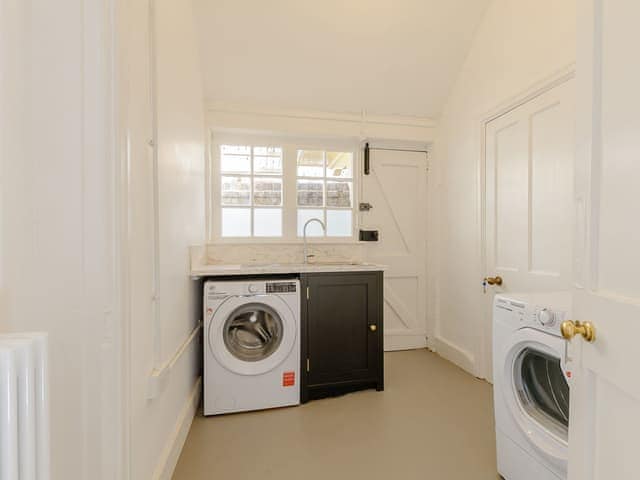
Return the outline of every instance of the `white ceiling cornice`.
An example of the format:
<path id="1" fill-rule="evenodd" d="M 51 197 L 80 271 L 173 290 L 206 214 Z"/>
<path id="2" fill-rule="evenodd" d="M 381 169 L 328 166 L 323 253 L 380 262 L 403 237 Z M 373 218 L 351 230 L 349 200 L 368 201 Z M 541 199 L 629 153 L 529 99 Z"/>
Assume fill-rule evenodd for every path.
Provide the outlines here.
<path id="1" fill-rule="evenodd" d="M 286 118 L 293 119 L 303 119 L 374 124 L 404 126 L 424 128 L 434 128 L 437 122 L 433 119 L 425 117 L 394 115 L 371 115 L 364 111 L 360 113 L 352 113 L 332 112 L 287 108 L 270 108 L 259 106 L 254 106 L 243 104 L 231 103 L 209 100 L 206 104 L 207 111 L 224 113 Z"/>

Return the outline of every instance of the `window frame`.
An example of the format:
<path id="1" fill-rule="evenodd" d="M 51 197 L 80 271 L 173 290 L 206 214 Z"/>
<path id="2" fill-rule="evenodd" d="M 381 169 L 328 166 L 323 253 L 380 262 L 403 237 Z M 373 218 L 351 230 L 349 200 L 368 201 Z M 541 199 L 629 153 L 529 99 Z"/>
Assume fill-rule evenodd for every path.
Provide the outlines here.
<path id="1" fill-rule="evenodd" d="M 250 209 L 250 235 L 243 237 L 222 237 L 222 232 L 220 231 L 221 238 L 281 238 L 279 237 L 274 237 L 255 235 L 255 212 L 261 210 L 267 210 L 280 209 L 282 216 L 282 231 L 284 232 L 284 153 L 281 149 L 282 167 L 281 174 L 256 173 L 254 164 L 255 152 L 255 147 L 276 147 L 276 145 L 253 145 L 248 145 L 250 149 L 249 153 L 250 163 L 248 172 L 228 172 L 222 173 L 219 166 L 219 173 L 217 177 L 218 185 L 220 192 L 217 198 L 220 202 L 218 210 L 227 209 Z M 235 205 L 231 204 L 225 205 L 221 204 L 222 189 L 221 185 L 223 177 L 240 178 L 245 178 L 249 180 L 249 203 L 246 205 L 241 204 Z M 271 179 L 280 180 L 282 186 L 281 193 L 281 203 L 278 205 L 258 205 L 255 201 L 255 185 L 257 179 Z M 221 164 L 220 146 L 218 148 L 218 163 Z"/>
<path id="2" fill-rule="evenodd" d="M 353 178 L 341 181 L 352 181 L 352 229 L 351 236 L 308 236 L 309 241 L 315 243 L 338 244 L 359 244 L 358 234 L 360 217 L 358 213 L 359 190 L 361 182 L 361 154 L 358 141 L 352 140 L 300 138 L 253 134 L 240 134 L 211 130 L 210 135 L 207 166 L 206 187 L 207 242 L 211 244 L 303 244 L 303 238 L 297 236 L 297 214 L 298 210 L 297 199 L 297 150 L 321 150 L 327 152 L 350 152 L 353 156 Z M 221 160 L 220 145 L 236 145 L 281 147 L 283 156 L 283 170 L 282 174 L 283 190 L 282 213 L 282 237 L 253 236 L 253 203 L 246 208 L 251 208 L 251 236 L 243 237 L 223 237 L 221 219 L 222 208 L 221 201 Z M 333 208 L 324 206 L 316 208 L 326 211 Z M 324 177 L 315 177 L 326 182 L 332 179 Z M 349 210 L 345 208 L 335 210 Z"/>
<path id="3" fill-rule="evenodd" d="M 307 238 L 353 238 L 354 234 L 353 223 L 355 222 L 354 209 L 356 201 L 356 184 L 354 179 L 356 175 L 355 166 L 355 152 L 348 150 L 341 149 L 340 153 L 352 153 L 352 177 L 332 177 L 327 175 L 327 153 L 338 153 L 333 150 L 327 149 L 316 149 L 298 148 L 296 151 L 296 166 L 297 168 L 297 157 L 300 151 L 323 151 L 323 164 L 321 176 L 299 175 L 296 168 L 296 218 L 299 211 L 310 210 L 323 210 L 323 216 L 322 220 L 326 227 L 328 223 L 327 214 L 328 211 L 352 211 L 352 231 L 350 236 L 327 236 L 326 234 L 321 237 L 317 236 L 310 236 Z M 322 197 L 323 201 L 321 206 L 305 205 L 299 205 L 297 201 L 298 185 L 298 181 L 319 182 L 322 184 L 323 193 Z M 351 208 L 328 205 L 329 193 L 328 184 L 332 182 L 338 184 L 342 183 L 351 184 Z M 296 235 L 299 235 L 297 231 L 298 224 L 296 219 Z"/>

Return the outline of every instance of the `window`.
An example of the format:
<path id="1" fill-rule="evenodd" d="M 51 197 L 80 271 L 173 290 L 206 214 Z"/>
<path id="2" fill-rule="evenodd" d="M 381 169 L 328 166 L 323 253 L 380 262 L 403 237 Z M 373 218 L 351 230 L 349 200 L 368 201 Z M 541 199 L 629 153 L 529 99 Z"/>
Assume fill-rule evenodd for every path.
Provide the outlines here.
<path id="1" fill-rule="evenodd" d="M 326 235 L 332 237 L 352 237 L 353 199 L 353 154 L 349 152 L 336 152 L 305 150 L 297 150 L 297 181 L 296 185 L 297 201 L 297 235 L 302 237 L 304 224 L 311 218 L 318 218 L 326 224 Z M 323 232 L 320 224 L 314 223 L 307 227 L 307 236 L 322 236 Z"/>
<path id="2" fill-rule="evenodd" d="M 304 223 L 314 217 L 326 224 L 326 234 L 317 222 L 310 224 L 307 230 L 308 236 L 350 240 L 354 238 L 355 205 L 355 163 L 354 148 L 321 148 L 282 143 L 243 142 L 230 141 L 215 144 L 212 183 L 211 209 L 213 232 L 213 239 L 259 238 L 286 241 L 297 241 L 302 236 Z"/>
<path id="3" fill-rule="evenodd" d="M 221 236 L 226 237 L 282 237 L 283 174 L 283 160 L 282 149 L 278 147 L 254 146 L 220 145 Z"/>

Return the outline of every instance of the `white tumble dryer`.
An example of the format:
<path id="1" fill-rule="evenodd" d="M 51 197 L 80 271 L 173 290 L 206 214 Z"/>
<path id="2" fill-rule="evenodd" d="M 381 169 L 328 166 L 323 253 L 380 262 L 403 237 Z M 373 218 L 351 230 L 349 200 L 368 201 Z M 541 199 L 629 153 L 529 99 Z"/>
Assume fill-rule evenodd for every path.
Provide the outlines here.
<path id="1" fill-rule="evenodd" d="M 570 313 L 571 299 L 570 293 L 560 292 L 547 294 L 523 295 L 496 295 L 494 302 L 493 349 L 494 403 L 495 411 L 498 471 L 505 480 L 565 480 L 567 475 L 568 449 L 569 400 L 571 369 L 566 356 L 566 341 L 561 337 L 560 326 Z"/>
<path id="2" fill-rule="evenodd" d="M 211 415 L 294 405 L 300 403 L 299 373 L 300 367 L 300 285 L 298 279 L 256 280 L 237 281 L 206 281 L 204 287 L 205 340 L 204 350 L 204 415 Z"/>

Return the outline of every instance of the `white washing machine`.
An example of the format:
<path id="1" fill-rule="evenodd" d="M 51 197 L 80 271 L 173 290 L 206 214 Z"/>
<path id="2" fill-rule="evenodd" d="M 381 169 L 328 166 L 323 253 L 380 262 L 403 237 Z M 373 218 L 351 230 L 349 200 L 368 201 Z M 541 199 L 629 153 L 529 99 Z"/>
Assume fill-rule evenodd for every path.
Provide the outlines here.
<path id="1" fill-rule="evenodd" d="M 571 373 L 566 357 L 566 341 L 561 337 L 560 324 L 570 315 L 571 297 L 569 293 L 561 292 L 548 294 L 522 295 L 496 295 L 494 302 L 493 349 L 494 400 L 495 410 L 498 472 L 507 480 L 566 480 L 568 457 L 569 389 Z"/>
<path id="2" fill-rule="evenodd" d="M 299 373 L 300 369 L 300 285 L 297 279 L 278 280 L 208 281 L 204 284 L 205 337 L 204 354 L 204 415 L 210 415 L 296 405 L 300 403 Z"/>

